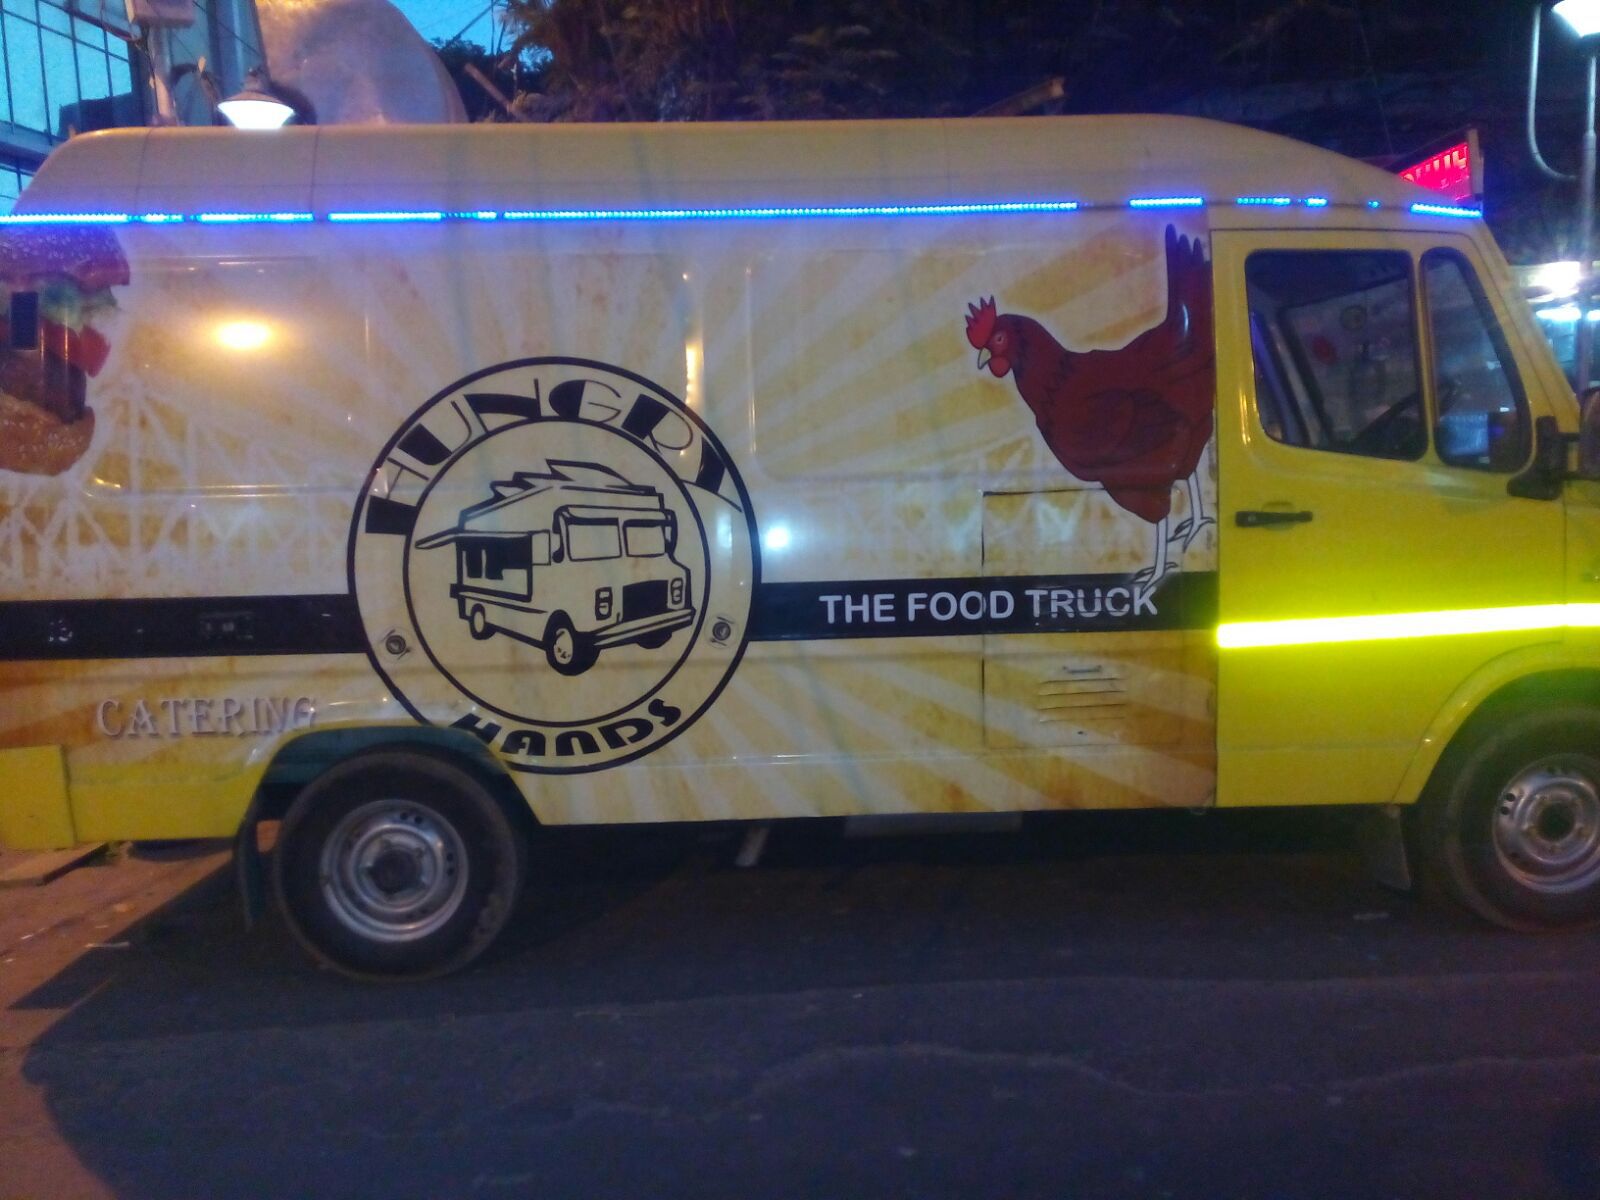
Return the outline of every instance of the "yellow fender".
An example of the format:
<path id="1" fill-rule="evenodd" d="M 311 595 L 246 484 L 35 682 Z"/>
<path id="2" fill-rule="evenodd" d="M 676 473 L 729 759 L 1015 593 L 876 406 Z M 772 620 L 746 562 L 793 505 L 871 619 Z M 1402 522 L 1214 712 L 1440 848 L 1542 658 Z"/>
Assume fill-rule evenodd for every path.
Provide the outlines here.
<path id="1" fill-rule="evenodd" d="M 1394 803 L 1411 804 L 1418 800 L 1447 748 L 1471 718 L 1496 694 L 1520 681 L 1542 674 L 1558 674 L 1574 677 L 1589 675 L 1600 686 L 1600 669 L 1577 666 L 1570 642 L 1539 643 L 1520 648 L 1485 663 L 1456 688 L 1434 716 L 1418 745 L 1393 797 Z"/>

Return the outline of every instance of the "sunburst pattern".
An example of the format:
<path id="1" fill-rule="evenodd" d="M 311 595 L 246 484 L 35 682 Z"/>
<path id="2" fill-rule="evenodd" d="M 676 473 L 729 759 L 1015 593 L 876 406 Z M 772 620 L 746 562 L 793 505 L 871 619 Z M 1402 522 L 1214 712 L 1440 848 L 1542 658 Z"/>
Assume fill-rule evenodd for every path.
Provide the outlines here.
<path id="1" fill-rule="evenodd" d="M 765 530 L 784 525 L 788 544 L 764 555 L 764 577 L 776 581 L 1132 571 L 1146 561 L 1151 527 L 1068 476 L 1045 447 L 1011 382 L 977 372 L 961 325 L 967 303 L 983 295 L 1041 319 L 1073 349 L 1120 347 L 1164 312 L 1163 215 L 1084 215 L 739 224 L 294 230 L 125 231 L 133 271 L 108 367 L 91 389 L 99 427 L 86 459 L 60 478 L 0 475 L 0 589 L 8 599 L 341 592 L 350 510 L 377 451 L 411 411 L 467 373 L 517 358 L 552 354 L 599 359 L 645 376 L 694 403 L 737 459 Z M 524 778 L 532 804 L 546 821 L 627 821 L 873 812 L 1204 803 L 1214 784 L 1212 651 L 1201 632 L 755 644 L 721 697 L 693 728 L 642 761 L 589 776 Z M 0 745 L 65 744 L 76 790 L 136 774 L 157 806 L 161 778 L 247 773 L 272 751 L 272 738 L 107 739 L 96 727 L 97 705 L 170 695 L 310 695 L 322 721 L 393 721 L 399 711 L 363 659 L 345 657 L 0 666 Z M 1115 712 L 1063 722 L 1039 700 L 1066 666 L 1113 675 L 1124 695 Z M 270 334 L 255 351 L 222 349 L 217 324 L 254 320 Z M 1214 530 L 1182 555 L 1184 570 L 1216 569 Z M 1215 506 L 1214 468 L 1201 470 L 1203 502 Z M 209 258 L 179 237 L 207 238 Z M 1179 487 L 1173 521 L 1188 515 Z"/>

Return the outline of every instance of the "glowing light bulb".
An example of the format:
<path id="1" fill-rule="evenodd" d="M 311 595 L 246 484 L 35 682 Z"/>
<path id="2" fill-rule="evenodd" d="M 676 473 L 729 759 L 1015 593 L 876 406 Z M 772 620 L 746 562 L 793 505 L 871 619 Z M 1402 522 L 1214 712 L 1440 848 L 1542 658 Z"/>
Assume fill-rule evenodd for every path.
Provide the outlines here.
<path id="1" fill-rule="evenodd" d="M 218 344 L 227 349 L 238 352 L 254 352 L 265 346 L 272 339 L 272 330 L 266 323 L 252 320 L 234 320 L 221 323 L 214 329 L 214 337 Z"/>

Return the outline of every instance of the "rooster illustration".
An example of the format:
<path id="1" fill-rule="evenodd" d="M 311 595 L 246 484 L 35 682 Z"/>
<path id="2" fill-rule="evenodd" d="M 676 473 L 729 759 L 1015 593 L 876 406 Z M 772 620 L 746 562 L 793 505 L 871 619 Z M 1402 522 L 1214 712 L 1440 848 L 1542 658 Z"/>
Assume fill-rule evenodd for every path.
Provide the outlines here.
<path id="1" fill-rule="evenodd" d="M 1185 550 L 1204 527 L 1215 523 L 1203 510 L 1197 468 L 1212 432 L 1215 384 L 1209 264 L 1201 243 L 1166 229 L 1167 307 L 1164 319 L 1117 350 L 1070 351 L 1032 317 L 997 312 L 993 297 L 968 307 L 966 338 L 979 353 L 976 365 L 1001 378 L 1010 372 L 1044 439 L 1062 466 L 1081 480 L 1100 483 L 1116 504 L 1157 526 L 1154 562 L 1133 577 L 1139 582 L 1157 582 L 1177 564 L 1168 561 L 1168 543 L 1181 538 Z M 1188 517 L 1169 531 L 1173 488 L 1187 483 Z"/>

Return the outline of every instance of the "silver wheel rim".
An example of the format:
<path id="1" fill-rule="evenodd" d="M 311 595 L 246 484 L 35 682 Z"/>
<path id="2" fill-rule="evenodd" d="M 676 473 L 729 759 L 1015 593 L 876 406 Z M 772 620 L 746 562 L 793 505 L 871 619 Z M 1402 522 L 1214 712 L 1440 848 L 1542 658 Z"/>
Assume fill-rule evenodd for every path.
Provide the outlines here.
<path id="1" fill-rule="evenodd" d="M 467 883 L 467 858 L 459 832 L 433 810 L 402 800 L 379 800 L 360 806 L 343 818 L 324 846 L 320 864 L 321 889 L 330 910 L 342 925 L 361 936 L 386 943 L 404 943 L 424 938 L 445 924 L 460 908 Z"/>
<path id="2" fill-rule="evenodd" d="M 1579 891 L 1600 880 L 1600 793 L 1593 764 L 1564 757 L 1545 759 L 1521 772 L 1499 794 L 1493 822 L 1493 846 L 1503 868 L 1521 885 L 1547 894 Z"/>
<path id="3" fill-rule="evenodd" d="M 557 632 L 553 640 L 553 652 L 556 659 L 563 664 L 568 664 L 573 661 L 575 646 L 574 635 L 571 630 L 563 628 Z"/>

